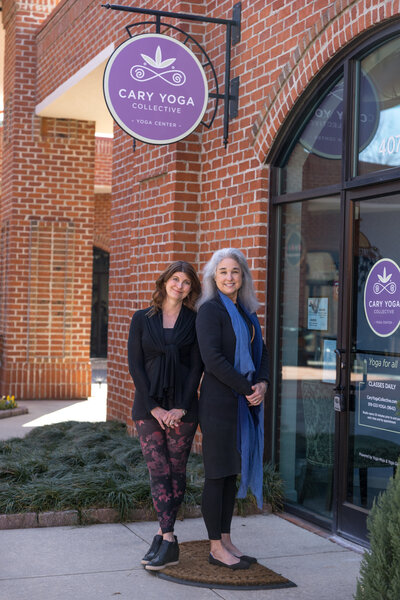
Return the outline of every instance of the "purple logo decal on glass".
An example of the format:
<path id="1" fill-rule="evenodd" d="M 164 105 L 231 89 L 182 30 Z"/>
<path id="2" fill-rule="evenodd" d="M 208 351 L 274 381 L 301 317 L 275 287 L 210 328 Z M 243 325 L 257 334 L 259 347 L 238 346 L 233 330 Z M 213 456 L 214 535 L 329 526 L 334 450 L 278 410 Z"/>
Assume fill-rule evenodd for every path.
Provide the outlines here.
<path id="1" fill-rule="evenodd" d="M 344 87 L 343 79 L 341 79 L 320 103 L 307 125 L 300 138 L 300 142 L 308 151 L 322 157 L 332 159 L 340 159 L 342 155 L 342 122 L 344 107 L 343 99 Z M 359 152 L 361 152 L 370 142 L 374 136 L 379 122 L 379 103 L 377 93 L 371 80 L 366 73 L 362 72 L 360 83 Z"/>
<path id="2" fill-rule="evenodd" d="M 383 337 L 391 336 L 396 330 L 400 323 L 400 269 L 396 262 L 387 258 L 380 260 L 373 266 L 368 275 L 364 291 L 364 308 L 366 317 L 369 325 L 376 335 Z"/>
<path id="3" fill-rule="evenodd" d="M 199 124 L 207 107 L 208 97 L 208 86 L 204 71 L 199 61 L 190 49 L 174 38 L 159 34 L 144 34 L 128 39 L 113 52 L 106 66 L 104 76 L 104 95 L 107 106 L 112 116 L 121 128 L 134 138 L 153 144 L 166 144 L 175 142 L 189 135 Z"/>

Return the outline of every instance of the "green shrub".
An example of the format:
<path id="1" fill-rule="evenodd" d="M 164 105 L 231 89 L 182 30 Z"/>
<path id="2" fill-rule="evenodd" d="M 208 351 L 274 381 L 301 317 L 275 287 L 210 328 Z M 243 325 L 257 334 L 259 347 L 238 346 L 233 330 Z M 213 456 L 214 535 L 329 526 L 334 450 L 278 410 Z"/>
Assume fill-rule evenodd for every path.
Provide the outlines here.
<path id="1" fill-rule="evenodd" d="M 370 550 L 365 553 L 361 564 L 359 581 L 357 585 L 356 600 L 400 600 L 400 469 L 398 469 L 395 478 L 390 480 L 387 490 L 380 495 L 374 504 L 367 521 L 371 546 Z"/>
<path id="2" fill-rule="evenodd" d="M 275 466 L 270 463 L 264 463 L 263 468 L 263 497 L 264 503 L 269 504 L 274 512 L 278 512 L 282 510 L 283 506 L 284 495 L 283 482 Z M 249 491 L 245 499 L 236 499 L 239 516 L 247 513 L 249 506 L 256 508 L 257 504 L 256 500 L 252 493 Z M 237 486 L 239 489 L 240 483 L 240 478 L 238 478 Z"/>
<path id="3" fill-rule="evenodd" d="M 265 463 L 264 466 L 263 492 L 264 502 L 269 503 L 274 512 L 278 512 L 283 509 L 284 495 L 284 489 L 283 482 L 280 475 L 275 466 L 270 463 Z"/>

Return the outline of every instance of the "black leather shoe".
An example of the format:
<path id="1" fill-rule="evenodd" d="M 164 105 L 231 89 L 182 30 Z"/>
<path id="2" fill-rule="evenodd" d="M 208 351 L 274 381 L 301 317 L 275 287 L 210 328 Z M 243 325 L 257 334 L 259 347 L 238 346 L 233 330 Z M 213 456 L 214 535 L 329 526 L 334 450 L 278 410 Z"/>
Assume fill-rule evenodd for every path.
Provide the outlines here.
<path id="1" fill-rule="evenodd" d="M 174 536 L 175 540 L 172 542 L 165 540 L 162 541 L 159 551 L 155 557 L 147 564 L 145 566 L 145 570 L 152 570 L 157 571 L 169 566 L 175 565 L 179 563 L 179 547 L 176 536 Z"/>
<path id="2" fill-rule="evenodd" d="M 149 563 L 157 554 L 160 548 L 161 544 L 163 540 L 163 536 L 158 534 L 156 535 L 155 535 L 147 553 L 146 553 L 141 561 L 141 564 L 145 565 Z"/>
<path id="3" fill-rule="evenodd" d="M 210 553 L 208 559 L 209 563 L 218 566 L 227 568 L 233 570 L 244 569 L 248 569 L 250 566 L 249 562 L 244 561 L 241 556 L 239 562 L 231 565 L 218 560 Z"/>
<path id="4" fill-rule="evenodd" d="M 240 556 L 234 555 L 238 558 L 250 564 L 255 564 L 257 563 L 257 559 L 254 557 L 246 555 L 242 555 Z"/>

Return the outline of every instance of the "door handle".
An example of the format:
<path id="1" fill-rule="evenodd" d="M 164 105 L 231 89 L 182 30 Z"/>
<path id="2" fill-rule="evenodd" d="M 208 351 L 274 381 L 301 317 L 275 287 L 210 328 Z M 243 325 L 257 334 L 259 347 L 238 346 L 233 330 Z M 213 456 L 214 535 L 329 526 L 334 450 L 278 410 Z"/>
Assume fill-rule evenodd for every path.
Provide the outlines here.
<path id="1" fill-rule="evenodd" d="M 334 351 L 339 359 L 340 361 L 340 368 L 342 368 L 342 370 L 345 366 L 344 355 L 345 357 L 345 350 L 336 348 Z"/>
<path id="2" fill-rule="evenodd" d="M 334 351 L 337 357 L 336 368 L 336 384 L 334 390 L 337 391 L 341 391 L 345 388 L 341 385 L 341 372 L 345 365 L 344 359 L 345 351 L 341 349 L 336 348 Z"/>
<path id="3" fill-rule="evenodd" d="M 336 385 L 334 389 L 334 410 L 338 412 L 343 412 L 346 408 L 344 393 L 344 387 L 341 383 L 342 379 L 342 369 L 346 366 L 343 358 L 345 355 L 345 351 L 341 349 L 336 348 L 335 352 L 337 356 L 336 375 Z"/>

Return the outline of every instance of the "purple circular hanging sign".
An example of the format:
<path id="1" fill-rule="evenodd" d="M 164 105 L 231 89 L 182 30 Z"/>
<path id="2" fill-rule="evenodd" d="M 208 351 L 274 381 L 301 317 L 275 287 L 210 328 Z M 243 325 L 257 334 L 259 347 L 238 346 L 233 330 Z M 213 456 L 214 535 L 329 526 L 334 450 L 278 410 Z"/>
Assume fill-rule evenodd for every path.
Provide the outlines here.
<path id="1" fill-rule="evenodd" d="M 379 260 L 371 269 L 366 280 L 364 292 L 364 310 L 369 325 L 375 334 L 381 337 L 387 337 L 394 333 L 400 324 L 400 269 L 396 262 L 387 258 Z"/>
<path id="2" fill-rule="evenodd" d="M 204 71 L 199 61 L 190 49 L 176 39 L 160 34 L 143 34 L 128 39 L 113 52 L 106 65 L 103 84 L 106 104 L 113 118 L 123 130 L 133 137 L 147 143 L 156 144 L 168 144 L 182 139 L 191 133 L 200 122 L 205 112 L 208 100 L 208 85 Z"/>

